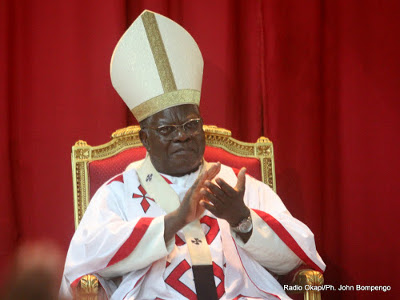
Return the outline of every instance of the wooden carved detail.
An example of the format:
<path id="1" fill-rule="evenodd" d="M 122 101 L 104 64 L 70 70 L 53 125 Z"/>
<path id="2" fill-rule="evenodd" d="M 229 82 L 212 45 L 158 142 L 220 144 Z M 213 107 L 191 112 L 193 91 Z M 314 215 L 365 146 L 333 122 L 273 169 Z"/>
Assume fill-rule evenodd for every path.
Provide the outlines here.
<path id="1" fill-rule="evenodd" d="M 260 156 L 271 156 L 272 154 L 272 144 L 268 145 L 258 145 L 257 148 L 257 155 Z"/>
<path id="2" fill-rule="evenodd" d="M 275 183 L 274 177 L 272 161 L 272 158 L 268 158 L 264 157 L 263 159 L 262 157 L 262 169 L 263 181 L 267 184 L 274 190 L 275 190 L 274 181 Z"/>
<path id="3" fill-rule="evenodd" d="M 226 129 L 217 127 L 218 126 L 210 125 L 203 125 L 203 129 L 206 134 L 213 134 L 220 135 L 224 136 L 231 137 L 231 131 Z"/>
<path id="4" fill-rule="evenodd" d="M 75 144 L 75 146 L 80 147 L 90 147 L 87 143 L 87 142 L 82 140 L 78 140 Z"/>
<path id="5" fill-rule="evenodd" d="M 88 194 L 87 185 L 88 187 L 87 181 L 86 166 L 87 168 L 86 162 L 77 162 L 75 165 L 75 175 L 74 182 L 76 182 L 75 187 L 76 185 L 76 199 L 74 199 L 76 208 L 75 212 L 76 216 L 75 225 L 77 226 L 79 221 L 80 221 L 87 207 L 88 203 Z"/>
<path id="6" fill-rule="evenodd" d="M 250 145 L 246 145 L 241 143 L 239 143 L 234 140 L 233 139 L 226 136 L 223 136 L 211 134 L 210 135 L 206 134 L 206 144 L 210 146 L 219 146 L 224 148 L 230 152 L 237 154 L 235 155 L 252 156 L 254 155 L 254 146 Z"/>
<path id="7" fill-rule="evenodd" d="M 140 130 L 140 126 L 136 125 L 132 125 L 134 126 L 129 126 L 125 128 L 119 129 L 112 133 L 111 138 L 113 139 L 118 138 L 123 136 L 132 135 L 138 135 Z"/>
<path id="8" fill-rule="evenodd" d="M 90 274 L 83 276 L 80 280 L 80 287 L 85 293 L 89 294 L 93 293 L 97 293 L 98 291 L 99 284 L 98 279 L 96 276 Z"/>
<path id="9" fill-rule="evenodd" d="M 92 159 L 103 159 L 111 156 L 114 155 L 119 152 L 132 147 L 137 147 L 142 145 L 140 140 L 138 134 L 134 134 L 136 135 L 132 135 L 120 136 L 112 140 L 107 146 L 103 147 L 94 147 L 91 153 Z"/>
<path id="10" fill-rule="evenodd" d="M 267 137 L 261 136 L 261 137 L 257 139 L 257 143 L 268 143 L 272 144 L 272 143 Z"/>
<path id="11" fill-rule="evenodd" d="M 303 270 L 299 272 L 297 276 L 299 278 L 300 282 L 299 281 L 300 284 L 316 286 L 322 286 L 324 283 L 324 279 L 322 273 L 319 272 L 314 270 Z"/>

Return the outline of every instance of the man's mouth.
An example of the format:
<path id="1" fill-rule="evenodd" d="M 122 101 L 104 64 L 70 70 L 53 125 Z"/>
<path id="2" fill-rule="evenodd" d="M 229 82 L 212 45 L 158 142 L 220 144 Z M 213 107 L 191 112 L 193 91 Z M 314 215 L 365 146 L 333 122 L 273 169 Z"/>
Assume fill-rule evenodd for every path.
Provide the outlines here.
<path id="1" fill-rule="evenodd" d="M 178 149 L 174 151 L 173 150 L 173 154 L 182 154 L 193 153 L 194 151 L 193 149 L 189 148 L 182 148 Z"/>

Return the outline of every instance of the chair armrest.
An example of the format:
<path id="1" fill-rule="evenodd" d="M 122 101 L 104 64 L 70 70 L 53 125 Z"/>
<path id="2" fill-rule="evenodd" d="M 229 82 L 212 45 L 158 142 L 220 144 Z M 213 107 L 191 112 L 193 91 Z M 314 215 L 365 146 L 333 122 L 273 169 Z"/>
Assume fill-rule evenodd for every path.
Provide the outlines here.
<path id="1" fill-rule="evenodd" d="M 321 300 L 321 291 L 316 287 L 321 287 L 324 283 L 323 274 L 317 271 L 310 269 L 303 269 L 295 273 L 293 280 L 289 285 L 288 293 L 293 294 L 304 293 L 304 300 Z M 289 288 L 293 286 L 293 289 Z"/>
<path id="2" fill-rule="evenodd" d="M 319 272 L 314 270 L 309 269 L 305 269 L 300 271 L 295 275 L 295 277 L 293 283 L 302 286 L 308 285 L 317 286 L 322 286 L 324 282 L 323 274 Z"/>
<path id="3" fill-rule="evenodd" d="M 91 300 L 98 300 L 102 299 L 101 294 L 103 294 L 104 290 L 98 280 L 98 279 L 95 275 L 89 274 L 84 276 L 83 275 L 81 279 L 80 280 L 76 290 L 74 292 L 75 295 L 74 299 Z"/>

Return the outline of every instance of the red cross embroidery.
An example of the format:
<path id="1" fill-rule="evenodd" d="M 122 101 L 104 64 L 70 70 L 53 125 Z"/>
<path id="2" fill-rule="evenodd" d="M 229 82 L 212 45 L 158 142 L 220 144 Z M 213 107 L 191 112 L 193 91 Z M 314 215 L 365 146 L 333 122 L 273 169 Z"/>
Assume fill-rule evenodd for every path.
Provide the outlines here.
<path id="1" fill-rule="evenodd" d="M 178 264 L 178 265 L 169 275 L 166 279 L 165 282 L 169 285 L 174 289 L 180 293 L 185 297 L 191 300 L 196 300 L 197 298 L 196 294 L 187 286 L 182 282 L 179 280 L 183 275 L 185 272 L 191 269 L 191 267 L 187 261 L 183 260 L 182 262 Z"/>
<path id="2" fill-rule="evenodd" d="M 224 273 L 222 268 L 214 262 L 213 263 L 213 270 L 214 276 L 220 279 L 220 282 L 216 288 L 218 297 L 219 299 L 225 294 L 224 277 Z"/>
<path id="3" fill-rule="evenodd" d="M 165 281 L 169 285 L 185 297 L 191 300 L 197 298 L 196 294 L 187 286 L 183 283 L 180 279 L 184 274 L 187 271 L 191 269 L 191 267 L 187 261 L 183 260 L 182 262 L 178 264 L 175 268 L 168 276 Z M 213 270 L 214 276 L 221 280 L 216 288 L 217 294 L 219 299 L 225 294 L 224 277 L 224 273 L 222 268 L 213 261 Z M 168 263 L 167 267 L 170 265 Z"/>
<path id="4" fill-rule="evenodd" d="M 208 244 L 211 244 L 219 233 L 219 227 L 217 219 L 211 217 L 207 215 L 205 215 L 200 219 L 200 223 L 203 224 L 204 224 L 210 228 L 206 234 L 206 239 Z"/>
<path id="5" fill-rule="evenodd" d="M 175 243 L 177 246 L 181 246 L 185 244 L 185 240 L 184 242 L 183 240 L 177 233 L 175 236 Z"/>
<path id="6" fill-rule="evenodd" d="M 147 193 L 144 188 L 143 188 L 140 184 L 138 188 L 141 193 L 141 195 L 133 193 L 132 199 L 133 198 L 142 198 L 142 200 L 140 203 L 144 212 L 146 213 L 150 206 L 149 202 L 146 200 L 150 200 L 154 202 L 154 199 L 151 198 L 146 196 L 147 194 Z"/>

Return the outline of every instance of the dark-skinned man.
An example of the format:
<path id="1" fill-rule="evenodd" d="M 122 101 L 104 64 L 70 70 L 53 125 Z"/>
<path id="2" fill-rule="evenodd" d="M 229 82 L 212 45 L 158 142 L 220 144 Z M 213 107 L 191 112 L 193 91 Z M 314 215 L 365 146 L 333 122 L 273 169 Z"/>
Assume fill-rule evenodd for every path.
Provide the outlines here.
<path id="1" fill-rule="evenodd" d="M 61 290 L 61 294 L 68 297 L 81 277 L 89 273 L 96 274 L 110 299 L 289 299 L 275 278 L 275 274 L 286 274 L 303 263 L 321 271 L 326 267 L 315 249 L 314 236 L 305 225 L 291 216 L 277 195 L 266 185 L 245 174 L 243 167 L 237 175 L 229 166 L 204 161 L 205 137 L 202 127 L 203 123 L 199 110 L 200 94 L 203 70 L 203 60 L 199 48 L 188 32 L 171 20 L 146 10 L 133 23 L 121 38 L 114 51 L 111 63 L 111 77 L 113 85 L 141 125 L 140 138 L 147 151 L 146 158 L 129 166 L 126 171 L 109 180 L 95 194 L 71 242 L 67 258 Z"/>

